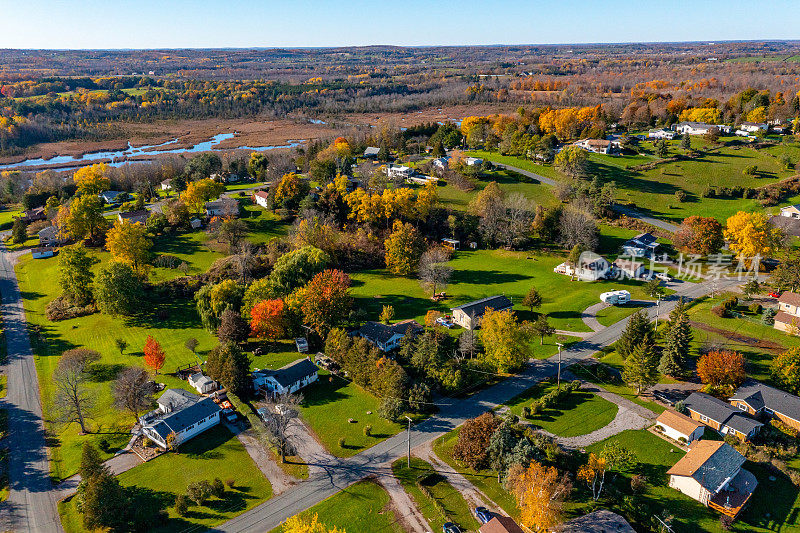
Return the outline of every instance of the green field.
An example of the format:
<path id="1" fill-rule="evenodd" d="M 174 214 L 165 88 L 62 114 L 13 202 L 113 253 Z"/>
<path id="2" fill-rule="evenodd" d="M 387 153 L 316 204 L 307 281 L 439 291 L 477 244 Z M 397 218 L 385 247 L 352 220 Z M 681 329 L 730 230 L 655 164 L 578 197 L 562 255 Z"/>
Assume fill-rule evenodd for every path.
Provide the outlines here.
<path id="1" fill-rule="evenodd" d="M 578 378 L 598 385 L 610 392 L 616 394 L 652 411 L 659 414 L 665 410 L 665 407 L 655 402 L 646 400 L 636 394 L 635 390 L 620 382 L 613 382 L 603 381 L 593 374 L 584 366 L 577 364 L 570 367 L 570 369 Z"/>
<path id="2" fill-rule="evenodd" d="M 401 483 L 429 524 L 433 531 L 441 530 L 444 522 L 452 522 L 464 529 L 475 530 L 478 524 L 462 495 L 448 483 L 445 477 L 435 472 L 433 466 L 424 460 L 417 458 L 411 458 L 411 468 L 407 466 L 407 460 L 403 458 L 395 461 L 392 466 L 392 471 L 394 475 Z M 427 488 L 428 494 L 424 493 L 417 484 Z"/>
<path id="3" fill-rule="evenodd" d="M 270 498 L 273 493 L 269 483 L 249 456 L 240 442 L 224 427 L 218 426 L 180 447 L 179 453 L 167 453 L 117 476 L 124 487 L 136 487 L 140 492 L 141 502 L 169 510 L 169 518 L 167 524 L 153 531 L 183 531 L 205 529 L 224 522 Z M 175 498 L 185 490 L 189 483 L 203 480 L 212 481 L 215 477 L 223 481 L 234 480 L 233 488 L 226 488 L 226 496 L 222 499 L 213 498 L 204 506 L 191 505 L 186 516 L 178 517 L 173 508 Z M 58 505 L 65 531 L 69 533 L 84 531 L 81 522 L 81 514 L 76 510 L 74 499 Z"/>
<path id="4" fill-rule="evenodd" d="M 591 393 L 578 390 L 571 393 L 557 405 L 541 411 L 527 420 L 530 424 L 540 427 L 550 433 L 564 437 L 572 437 L 587 434 L 606 426 L 615 418 L 618 410 L 616 405 Z M 507 403 L 512 413 L 522 418 L 523 407 L 529 407 L 535 400 L 556 389 L 555 384 L 546 384 L 542 383 L 532 388 Z"/>

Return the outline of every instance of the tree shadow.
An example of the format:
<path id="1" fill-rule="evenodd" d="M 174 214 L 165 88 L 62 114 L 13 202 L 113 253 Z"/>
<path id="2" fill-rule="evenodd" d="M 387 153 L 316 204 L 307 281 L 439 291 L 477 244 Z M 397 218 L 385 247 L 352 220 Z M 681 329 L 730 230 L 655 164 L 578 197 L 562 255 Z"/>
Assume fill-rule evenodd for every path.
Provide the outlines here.
<path id="1" fill-rule="evenodd" d="M 110 381 L 116 378 L 118 373 L 126 366 L 122 364 L 114 364 L 96 363 L 89 366 L 86 372 L 91 382 L 97 383 Z"/>

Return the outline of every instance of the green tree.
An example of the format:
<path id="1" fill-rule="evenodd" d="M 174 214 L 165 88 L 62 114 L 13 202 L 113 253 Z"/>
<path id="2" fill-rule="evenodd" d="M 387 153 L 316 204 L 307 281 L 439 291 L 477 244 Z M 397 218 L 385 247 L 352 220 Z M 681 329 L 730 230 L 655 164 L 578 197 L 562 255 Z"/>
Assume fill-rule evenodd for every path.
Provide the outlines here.
<path id="1" fill-rule="evenodd" d="M 76 240 L 87 239 L 96 240 L 108 226 L 108 222 L 102 214 L 102 203 L 96 195 L 86 195 L 73 198 L 70 203 L 62 206 L 57 217 L 58 224 L 63 233 Z"/>
<path id="2" fill-rule="evenodd" d="M 543 345 L 543 340 L 545 336 L 553 335 L 556 331 L 554 327 L 549 324 L 546 314 L 540 314 L 537 318 L 531 325 L 531 329 L 534 334 L 540 337 L 540 345 Z"/>
<path id="3" fill-rule="evenodd" d="M 141 297 L 144 291 L 139 276 L 128 263 L 113 262 L 101 269 L 94 284 L 94 297 L 102 311 L 111 315 L 119 315 L 130 316 L 141 311 Z"/>
<path id="4" fill-rule="evenodd" d="M 263 181 L 268 168 L 268 159 L 263 153 L 257 152 L 252 152 L 247 164 L 247 170 L 250 175 L 258 181 Z"/>
<path id="5" fill-rule="evenodd" d="M 124 339 L 120 338 L 116 338 L 115 340 L 115 344 L 119 351 L 121 355 L 125 353 L 124 352 L 128 346 L 128 342 Z"/>
<path id="6" fill-rule="evenodd" d="M 231 342 L 226 342 L 215 347 L 208 355 L 205 368 L 209 376 L 217 380 L 236 395 L 242 395 L 247 392 L 249 384 L 250 359 L 237 345 Z"/>
<path id="7" fill-rule="evenodd" d="M 534 308 L 538 308 L 542 305 L 543 301 L 542 297 L 538 291 L 535 287 L 531 287 L 528 292 L 524 297 L 522 301 L 522 305 L 528 307 L 532 313 Z"/>
<path id="8" fill-rule="evenodd" d="M 663 297 L 664 293 L 664 289 L 661 285 L 659 278 L 654 278 L 645 283 L 644 290 L 647 295 L 652 298 L 659 298 Z"/>
<path id="9" fill-rule="evenodd" d="M 800 393 L 800 348 L 794 347 L 780 354 L 773 359 L 771 369 L 775 380 L 782 385 L 782 387 L 794 394 Z"/>
<path id="10" fill-rule="evenodd" d="M 653 328 L 647 317 L 644 310 L 639 310 L 630 317 L 625 329 L 616 344 L 617 352 L 625 359 L 641 344 L 653 346 L 654 334 Z"/>
<path id="11" fill-rule="evenodd" d="M 662 352 L 658 370 L 660 373 L 671 376 L 679 376 L 685 369 L 685 362 L 688 356 L 691 343 L 693 337 L 688 317 L 684 310 L 674 317 L 671 316 L 666 335 L 666 344 Z"/>
<path id="12" fill-rule="evenodd" d="M 244 291 L 241 285 L 234 280 L 228 279 L 214 285 L 204 285 L 195 295 L 196 306 L 199 315 L 204 326 L 209 332 L 216 333 L 219 326 L 221 315 L 229 307 L 236 310 L 241 307 Z"/>
<path id="13" fill-rule="evenodd" d="M 268 293 L 258 300 L 252 302 L 252 306 L 264 299 L 285 297 L 297 288 L 306 284 L 317 274 L 323 271 L 331 261 L 328 254 L 316 247 L 308 245 L 282 255 L 277 260 L 269 277 Z M 250 298 L 246 295 L 245 300 L 249 302 Z"/>
<path id="14" fill-rule="evenodd" d="M 650 345 L 646 343 L 639 343 L 633 350 L 625 360 L 623 374 L 622 376 L 625 382 L 635 386 L 638 394 L 658 382 L 658 362 Z"/>
<path id="15" fill-rule="evenodd" d="M 685 150 L 690 150 L 691 148 L 691 139 L 689 134 L 688 133 L 684 133 L 681 139 L 681 148 Z"/>
<path id="16" fill-rule="evenodd" d="M 15 218 L 12 225 L 12 242 L 16 244 L 20 244 L 24 243 L 27 239 L 27 224 L 20 218 Z"/>
<path id="17" fill-rule="evenodd" d="M 484 315 L 481 322 L 481 340 L 484 346 L 484 362 L 491 367 L 494 371 L 502 373 L 519 368 L 531 357 L 531 349 L 530 345 L 531 337 L 530 329 L 521 325 L 517 320 L 514 312 L 510 310 L 502 311 L 495 311 L 489 308 Z"/>
<path id="18" fill-rule="evenodd" d="M 654 145 L 657 154 L 661 159 L 668 157 L 669 153 L 669 148 L 668 144 L 665 139 L 661 139 L 656 141 Z"/>
<path id="19" fill-rule="evenodd" d="M 58 261 L 59 267 L 59 280 L 63 296 L 76 305 L 84 305 L 90 302 L 92 298 L 92 284 L 94 277 L 91 267 L 98 261 L 88 254 L 86 249 L 81 243 L 61 248 Z"/>
<path id="20" fill-rule="evenodd" d="M 588 177 L 588 157 L 586 151 L 576 146 L 568 146 L 557 153 L 555 157 L 554 164 L 557 170 L 570 177 L 575 178 L 584 178 Z"/>

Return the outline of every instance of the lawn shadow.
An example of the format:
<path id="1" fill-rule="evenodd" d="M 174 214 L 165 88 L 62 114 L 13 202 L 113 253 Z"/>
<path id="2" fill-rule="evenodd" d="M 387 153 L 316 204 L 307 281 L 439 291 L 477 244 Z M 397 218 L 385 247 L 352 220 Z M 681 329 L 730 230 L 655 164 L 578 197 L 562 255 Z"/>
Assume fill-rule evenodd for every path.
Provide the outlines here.
<path id="1" fill-rule="evenodd" d="M 323 405 L 346 399 L 349 396 L 338 391 L 350 385 L 346 380 L 330 374 L 328 381 L 321 378 L 317 381 L 309 386 L 306 394 L 304 394 L 303 407 L 309 407 Z"/>
<path id="2" fill-rule="evenodd" d="M 126 367 L 122 364 L 115 364 L 95 363 L 89 366 L 86 372 L 90 381 L 97 383 L 106 382 L 115 379 L 120 371 Z"/>

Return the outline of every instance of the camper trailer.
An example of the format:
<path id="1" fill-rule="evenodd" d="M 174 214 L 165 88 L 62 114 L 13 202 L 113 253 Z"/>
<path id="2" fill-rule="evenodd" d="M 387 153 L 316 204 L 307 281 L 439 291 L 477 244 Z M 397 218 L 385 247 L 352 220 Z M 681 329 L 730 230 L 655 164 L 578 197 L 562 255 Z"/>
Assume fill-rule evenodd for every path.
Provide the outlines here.
<path id="1" fill-rule="evenodd" d="M 630 292 L 626 290 L 619 290 L 617 291 L 613 291 L 602 293 L 600 296 L 601 301 L 613 305 L 620 305 L 628 303 L 630 300 Z"/>

